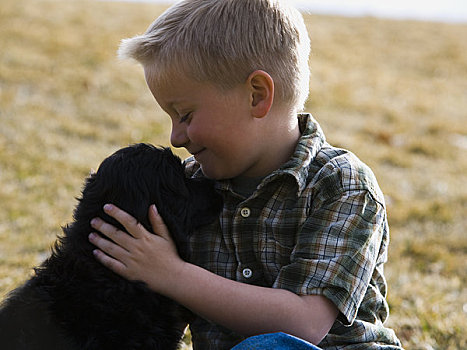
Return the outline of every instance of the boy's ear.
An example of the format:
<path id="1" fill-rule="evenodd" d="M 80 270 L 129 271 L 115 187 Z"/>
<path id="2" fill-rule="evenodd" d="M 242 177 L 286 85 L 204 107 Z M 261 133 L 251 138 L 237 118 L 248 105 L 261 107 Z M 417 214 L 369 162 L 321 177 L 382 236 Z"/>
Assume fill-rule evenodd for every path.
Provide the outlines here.
<path id="1" fill-rule="evenodd" d="M 271 76 L 267 72 L 260 70 L 256 70 L 250 74 L 247 80 L 247 84 L 250 91 L 250 105 L 251 111 L 253 116 L 257 118 L 261 118 L 267 115 L 272 106 L 274 98 L 274 82 Z"/>

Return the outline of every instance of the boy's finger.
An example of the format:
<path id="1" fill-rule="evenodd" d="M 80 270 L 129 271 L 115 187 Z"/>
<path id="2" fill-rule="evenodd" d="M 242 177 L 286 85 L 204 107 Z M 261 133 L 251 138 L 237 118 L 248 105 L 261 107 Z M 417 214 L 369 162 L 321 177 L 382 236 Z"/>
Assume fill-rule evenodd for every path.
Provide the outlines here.
<path id="1" fill-rule="evenodd" d="M 109 224 L 99 218 L 95 218 L 91 220 L 91 227 L 95 229 L 103 235 L 110 239 L 122 247 L 127 250 L 130 243 L 129 240 L 133 239 L 133 237 L 115 227 L 115 226 Z"/>
<path id="2" fill-rule="evenodd" d="M 134 217 L 114 205 L 110 204 L 106 204 L 104 207 L 105 214 L 106 213 L 114 218 L 125 227 L 129 234 L 135 238 L 139 238 L 143 237 L 146 231 L 143 225 L 138 222 Z"/>
<path id="3" fill-rule="evenodd" d="M 162 218 L 159 214 L 157 209 L 155 205 L 154 204 L 150 206 L 149 211 L 149 217 L 151 225 L 153 229 L 154 233 L 166 239 L 171 239 L 169 231 Z"/>
<path id="4" fill-rule="evenodd" d="M 109 256 L 100 250 L 96 248 L 93 252 L 93 254 L 98 261 L 103 265 L 114 272 L 123 277 L 125 277 L 126 267 L 123 263 Z"/>
<path id="5" fill-rule="evenodd" d="M 122 261 L 128 256 L 128 251 L 123 247 L 107 239 L 101 237 L 96 233 L 91 233 L 88 237 L 89 241 L 103 252 L 117 260 Z"/>

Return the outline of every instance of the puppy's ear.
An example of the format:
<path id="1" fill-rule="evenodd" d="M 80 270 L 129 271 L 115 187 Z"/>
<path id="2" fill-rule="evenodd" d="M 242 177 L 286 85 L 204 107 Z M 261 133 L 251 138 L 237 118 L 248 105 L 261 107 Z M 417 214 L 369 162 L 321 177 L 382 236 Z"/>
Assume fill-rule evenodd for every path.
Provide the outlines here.
<path id="1" fill-rule="evenodd" d="M 189 206 L 192 226 L 196 228 L 206 225 L 214 221 L 218 216 L 222 208 L 223 204 L 221 195 L 217 193 L 214 187 L 214 181 L 207 179 L 199 178 L 201 179 L 187 179 L 187 186 L 190 192 L 190 198 L 191 202 Z"/>

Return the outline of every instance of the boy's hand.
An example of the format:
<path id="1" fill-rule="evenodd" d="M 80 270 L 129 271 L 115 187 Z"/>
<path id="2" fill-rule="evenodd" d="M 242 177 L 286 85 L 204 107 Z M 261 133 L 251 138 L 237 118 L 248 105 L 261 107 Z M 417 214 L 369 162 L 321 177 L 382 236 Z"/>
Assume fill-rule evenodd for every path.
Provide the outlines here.
<path id="1" fill-rule="evenodd" d="M 154 205 L 149 208 L 149 218 L 155 234 L 148 232 L 137 220 L 127 213 L 113 205 L 104 205 L 104 211 L 118 221 L 125 227 L 129 234 L 120 230 L 98 218 L 91 220 L 91 226 L 112 241 L 105 239 L 96 233 L 91 233 L 88 240 L 98 248 L 94 252 L 95 258 L 105 266 L 126 279 L 143 281 L 153 290 L 162 294 L 170 288 L 170 284 L 176 277 L 178 268 L 183 264 L 183 260 L 179 257 L 174 243 L 166 226 Z"/>

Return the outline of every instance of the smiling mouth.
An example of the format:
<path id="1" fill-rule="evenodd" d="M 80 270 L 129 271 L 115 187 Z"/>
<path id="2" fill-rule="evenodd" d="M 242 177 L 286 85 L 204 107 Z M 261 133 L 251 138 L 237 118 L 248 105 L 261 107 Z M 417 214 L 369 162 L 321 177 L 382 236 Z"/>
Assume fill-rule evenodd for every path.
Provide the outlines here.
<path id="1" fill-rule="evenodd" d="M 206 148 L 203 148 L 198 151 L 191 153 L 194 157 L 195 157 L 204 151 Z"/>

